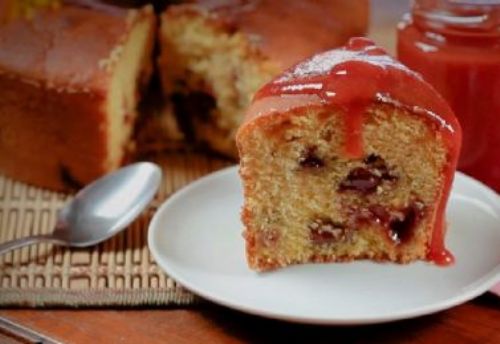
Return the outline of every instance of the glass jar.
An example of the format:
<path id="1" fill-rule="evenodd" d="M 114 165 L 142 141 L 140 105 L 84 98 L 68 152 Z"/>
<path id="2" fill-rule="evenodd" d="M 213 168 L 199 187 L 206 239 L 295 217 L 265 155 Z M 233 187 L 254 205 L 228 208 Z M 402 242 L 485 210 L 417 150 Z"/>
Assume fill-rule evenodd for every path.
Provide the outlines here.
<path id="1" fill-rule="evenodd" d="M 440 92 L 449 103 L 460 121 L 463 131 L 463 144 L 458 169 L 482 181 L 500 193 L 500 0 L 413 0 L 411 13 L 406 14 L 398 26 L 397 54 L 402 63 L 418 72 Z"/>

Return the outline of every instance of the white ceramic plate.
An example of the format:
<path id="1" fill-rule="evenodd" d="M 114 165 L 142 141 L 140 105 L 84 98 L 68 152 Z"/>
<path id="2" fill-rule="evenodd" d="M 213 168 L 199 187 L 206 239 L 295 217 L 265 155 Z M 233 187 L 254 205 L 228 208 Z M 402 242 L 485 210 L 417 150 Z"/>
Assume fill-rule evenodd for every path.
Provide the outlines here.
<path id="1" fill-rule="evenodd" d="M 194 293 L 218 303 L 243 311 L 264 316 L 298 322 L 321 324 L 362 324 L 384 322 L 427 314 L 454 306 L 482 294 L 500 280 L 500 197 L 478 182 L 457 172 L 447 215 L 450 225 L 446 243 L 456 257 L 456 263 L 450 267 L 440 267 L 420 261 L 409 265 L 383 264 L 365 261 L 295 266 L 272 272 L 256 273 L 247 267 L 239 215 L 242 202 L 242 191 L 236 167 L 232 167 L 202 178 L 186 187 L 168 199 L 160 208 L 151 222 L 148 236 L 149 246 L 158 264 L 171 276 Z"/>

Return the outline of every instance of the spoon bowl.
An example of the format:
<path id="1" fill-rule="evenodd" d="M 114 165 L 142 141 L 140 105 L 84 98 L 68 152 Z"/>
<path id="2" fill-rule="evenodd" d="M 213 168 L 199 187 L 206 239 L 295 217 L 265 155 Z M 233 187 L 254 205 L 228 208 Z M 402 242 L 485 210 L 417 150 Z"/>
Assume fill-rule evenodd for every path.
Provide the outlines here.
<path id="1" fill-rule="evenodd" d="M 154 197 L 161 183 L 162 177 L 161 169 L 155 164 L 148 162 L 139 162 L 122 168 L 95 181 L 79 191 L 71 201 L 60 211 L 55 229 L 52 234 L 29 237 L 12 241 L 0 245 L 0 254 L 4 253 L 16 248 L 42 241 L 47 241 L 57 244 L 75 247 L 85 247 L 97 244 L 113 236 L 124 229 L 137 218 Z"/>

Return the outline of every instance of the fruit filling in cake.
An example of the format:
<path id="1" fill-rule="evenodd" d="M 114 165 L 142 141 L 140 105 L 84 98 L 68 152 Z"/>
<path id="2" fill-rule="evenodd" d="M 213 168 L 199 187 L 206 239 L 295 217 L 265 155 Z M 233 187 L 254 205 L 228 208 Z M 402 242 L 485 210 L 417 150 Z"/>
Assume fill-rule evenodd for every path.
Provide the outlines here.
<path id="1" fill-rule="evenodd" d="M 267 270 L 297 263 L 368 259 L 406 263 L 416 260 L 427 260 L 442 264 L 452 262 L 452 257 L 444 247 L 445 223 L 444 215 L 461 143 L 461 128 L 448 105 L 421 77 L 393 59 L 367 39 L 355 37 L 343 48 L 318 54 L 286 71 L 258 91 L 237 134 L 236 140 L 240 155 L 240 174 L 243 182 L 245 199 L 242 214 L 245 231 L 247 256 L 250 267 L 257 270 Z"/>

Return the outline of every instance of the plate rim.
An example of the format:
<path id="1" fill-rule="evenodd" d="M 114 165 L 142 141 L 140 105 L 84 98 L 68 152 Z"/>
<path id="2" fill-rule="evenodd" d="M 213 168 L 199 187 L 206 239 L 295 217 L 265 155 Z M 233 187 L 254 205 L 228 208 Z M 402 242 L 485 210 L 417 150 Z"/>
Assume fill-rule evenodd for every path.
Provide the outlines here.
<path id="1" fill-rule="evenodd" d="M 165 200 L 156 211 L 148 226 L 147 244 L 155 261 L 162 270 L 181 285 L 196 295 L 229 308 L 254 315 L 297 323 L 323 325 L 364 325 L 389 322 L 413 318 L 442 311 L 466 302 L 486 292 L 500 281 L 500 263 L 491 271 L 476 282 L 484 280 L 475 287 L 463 293 L 433 304 L 415 307 L 381 316 L 355 317 L 322 317 L 290 315 L 282 311 L 264 311 L 243 305 L 217 294 L 198 287 L 196 283 L 192 283 L 174 268 L 168 261 L 163 259 L 159 249 L 154 242 L 153 237 L 160 227 L 158 223 L 162 213 L 176 200 L 200 185 L 205 183 L 211 179 L 225 174 L 238 173 L 238 165 L 232 165 L 203 176 L 182 187 Z M 482 194 L 492 201 L 500 201 L 500 196 L 493 191 L 489 187 L 469 176 L 457 171 L 454 178 L 470 184 L 475 188 L 479 188 Z"/>

